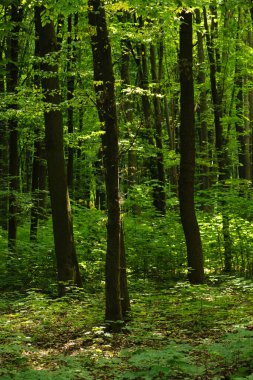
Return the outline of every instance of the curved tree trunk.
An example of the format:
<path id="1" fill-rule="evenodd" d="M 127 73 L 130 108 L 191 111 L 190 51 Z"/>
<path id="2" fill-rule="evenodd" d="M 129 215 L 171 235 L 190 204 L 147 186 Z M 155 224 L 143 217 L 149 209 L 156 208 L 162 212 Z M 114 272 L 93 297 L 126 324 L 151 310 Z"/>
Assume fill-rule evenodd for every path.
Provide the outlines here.
<path id="1" fill-rule="evenodd" d="M 199 283 L 203 283 L 204 279 L 203 256 L 202 247 L 198 223 L 195 212 L 194 197 L 194 184 L 195 162 L 195 132 L 194 109 L 194 92 L 192 66 L 192 13 L 184 9 L 181 13 L 179 65 L 180 71 L 180 80 L 181 94 L 180 103 L 181 109 L 180 113 L 181 117 L 180 134 L 180 150 L 181 154 L 180 165 L 179 190 L 180 210 L 181 218 L 186 240 L 188 265 L 188 277 L 190 282 L 195 284 Z"/>

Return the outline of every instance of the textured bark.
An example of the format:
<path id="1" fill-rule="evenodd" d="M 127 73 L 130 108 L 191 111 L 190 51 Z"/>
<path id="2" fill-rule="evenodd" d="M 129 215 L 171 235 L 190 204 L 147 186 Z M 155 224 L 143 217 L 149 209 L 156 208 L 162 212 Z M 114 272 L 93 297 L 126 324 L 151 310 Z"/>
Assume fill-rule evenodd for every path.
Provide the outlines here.
<path id="1" fill-rule="evenodd" d="M 107 236 L 106 271 L 106 311 L 105 318 L 110 328 L 114 330 L 120 330 L 121 326 L 122 316 L 120 280 L 120 216 L 119 189 L 119 176 L 118 167 L 119 161 L 118 140 L 118 130 L 116 108 L 115 89 L 114 91 L 115 81 L 113 71 L 111 51 L 111 47 L 108 35 L 104 5 L 103 1 L 97 0 L 89 0 L 88 5 L 88 15 L 91 39 L 93 57 L 94 79 L 97 107 L 99 118 L 104 131 L 102 138 L 103 155 L 105 170 L 105 177 L 107 200 L 108 213 Z"/>
<path id="2" fill-rule="evenodd" d="M 54 25 L 52 21 L 42 26 L 40 16 L 45 7 L 35 7 L 35 22 L 36 34 L 38 39 L 40 56 L 44 59 L 41 65 L 42 73 L 41 83 L 44 95 L 45 107 L 44 117 L 45 119 L 45 127 L 46 149 L 48 172 L 49 186 L 52 211 L 55 249 L 59 286 L 59 296 L 63 295 L 66 291 L 68 285 L 74 284 L 78 286 L 82 285 L 75 249 L 71 211 L 67 186 L 67 180 L 66 176 L 63 143 L 63 125 L 62 114 L 60 107 L 61 97 L 58 76 L 58 69 L 57 64 L 49 63 L 46 57 L 51 54 L 57 51 L 57 43 L 54 29 Z"/>
<path id="3" fill-rule="evenodd" d="M 19 163 L 18 140 L 18 122 L 15 114 L 8 119 L 9 147 L 9 206 L 8 229 L 8 244 L 9 250 L 15 252 L 16 246 L 17 224 L 17 201 L 16 196 L 20 186 L 19 175 Z M 10 33 L 10 36 L 7 41 L 7 59 L 8 59 L 6 67 L 7 72 L 6 83 L 7 92 L 13 95 L 13 101 L 8 107 L 14 111 L 17 110 L 17 102 L 15 98 L 19 72 L 18 65 L 19 39 L 20 23 L 22 20 L 22 8 L 19 1 L 10 6 L 10 21 L 12 23 L 12 29 Z"/>
<path id="4" fill-rule="evenodd" d="M 188 277 L 190 282 L 194 284 L 203 283 L 204 279 L 203 256 L 202 247 L 198 223 L 195 212 L 194 197 L 194 183 L 195 161 L 195 132 L 194 109 L 194 95 L 192 65 L 192 13 L 184 9 L 180 14 L 181 19 L 180 30 L 180 48 L 179 57 L 180 79 L 181 94 L 180 103 L 181 108 L 180 113 L 181 118 L 180 133 L 180 150 L 181 154 L 180 165 L 179 190 L 180 210 L 181 218 L 186 240 L 188 265 Z"/>

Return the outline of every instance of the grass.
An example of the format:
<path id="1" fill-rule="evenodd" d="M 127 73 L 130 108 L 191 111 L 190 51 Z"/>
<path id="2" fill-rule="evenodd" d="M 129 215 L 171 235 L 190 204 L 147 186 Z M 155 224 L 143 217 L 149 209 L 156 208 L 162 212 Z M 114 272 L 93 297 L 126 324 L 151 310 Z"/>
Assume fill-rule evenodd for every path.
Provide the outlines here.
<path id="1" fill-rule="evenodd" d="M 0 354 L 0 379 L 66 379 L 73 380 L 86 379 L 116 380 L 125 379 L 203 379 L 250 379 L 249 375 L 253 372 L 253 351 L 252 347 L 253 331 L 253 282 L 241 278 L 221 276 L 212 279 L 208 285 L 192 286 L 185 282 L 178 283 L 168 288 L 162 288 L 150 283 L 136 282 L 131 285 L 132 319 L 122 334 L 110 334 L 105 331 L 103 324 L 103 293 L 91 294 L 75 290 L 70 296 L 60 299 L 53 299 L 33 289 L 25 294 L 13 293 L 3 293 L 0 300 L 1 345 Z"/>

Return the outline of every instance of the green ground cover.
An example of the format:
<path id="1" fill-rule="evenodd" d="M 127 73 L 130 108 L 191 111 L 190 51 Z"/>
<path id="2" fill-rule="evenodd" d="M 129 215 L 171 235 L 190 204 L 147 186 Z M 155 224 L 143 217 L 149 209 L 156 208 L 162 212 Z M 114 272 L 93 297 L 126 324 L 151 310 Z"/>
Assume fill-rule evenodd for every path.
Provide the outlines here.
<path id="1" fill-rule="evenodd" d="M 35 289 L 25 293 L 6 292 L 1 295 L 0 304 L 1 341 L 0 356 L 0 378 L 4 380 L 17 379 L 95 380 L 154 379 L 196 379 L 230 379 L 253 379 L 253 284 L 250 280 L 234 277 L 221 276 L 209 278 L 208 285 L 192 286 L 185 282 L 173 284 L 166 288 L 150 282 L 136 281 L 130 285 L 132 304 L 132 312 L 131 319 L 121 334 L 111 334 L 106 331 L 103 324 L 103 292 L 87 293 L 73 290 L 71 294 L 60 299 L 51 298 Z"/>

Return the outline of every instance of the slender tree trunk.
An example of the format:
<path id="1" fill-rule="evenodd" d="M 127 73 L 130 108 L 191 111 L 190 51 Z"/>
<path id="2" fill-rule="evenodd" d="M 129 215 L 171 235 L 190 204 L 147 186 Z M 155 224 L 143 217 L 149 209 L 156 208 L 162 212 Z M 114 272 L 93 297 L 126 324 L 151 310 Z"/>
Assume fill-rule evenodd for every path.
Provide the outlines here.
<path id="1" fill-rule="evenodd" d="M 8 246 L 10 251 L 15 252 L 16 248 L 17 224 L 17 199 L 16 195 L 19 190 L 19 163 L 18 140 L 18 123 L 16 115 L 12 115 L 8 121 L 9 143 L 9 206 L 8 229 Z M 7 42 L 7 59 L 8 59 L 6 67 L 7 73 L 6 82 L 7 92 L 13 95 L 13 100 L 9 107 L 13 111 L 17 110 L 17 101 L 15 98 L 19 72 L 18 65 L 19 41 L 20 22 L 22 21 L 22 8 L 19 1 L 10 6 L 10 21 L 12 24 L 12 30 Z"/>
<path id="2" fill-rule="evenodd" d="M 156 61 L 156 57 L 155 46 L 152 44 L 150 47 L 150 56 L 152 79 L 154 87 L 154 97 L 153 101 L 154 105 L 155 132 L 155 139 L 157 151 L 157 187 L 155 191 L 158 192 L 157 196 L 154 198 L 157 198 L 157 209 L 161 212 L 164 216 L 166 212 L 166 203 L 165 180 L 165 172 L 164 167 L 163 148 L 162 125 L 162 116 L 161 99 L 159 96 L 161 92 L 160 83 L 157 65 Z"/>
<path id="3" fill-rule="evenodd" d="M 131 137 L 133 134 L 133 124 L 134 120 L 133 113 L 133 108 L 134 106 L 132 97 L 123 95 L 122 107 L 124 116 L 124 120 L 126 124 L 127 128 L 127 133 L 129 141 L 130 147 L 128 150 L 128 191 L 136 184 L 137 180 L 137 155 L 135 147 L 135 142 L 133 137 Z M 130 67 L 130 53 L 128 41 L 126 39 L 122 39 L 121 44 L 122 53 L 121 54 L 121 77 L 122 81 L 123 89 L 131 84 L 129 71 Z M 131 207 L 133 214 L 138 215 L 140 212 L 140 208 L 135 202 Z"/>
<path id="4" fill-rule="evenodd" d="M 54 29 L 54 25 L 51 20 L 43 26 L 41 22 L 41 12 L 45 10 L 44 6 L 39 7 L 35 7 L 35 23 L 36 35 L 38 39 L 40 55 L 43 60 L 41 67 L 43 72 L 41 80 L 45 103 L 46 108 L 44 113 L 45 121 L 46 152 L 47 156 L 48 173 L 52 212 L 55 249 L 59 286 L 59 296 L 65 294 L 68 285 L 74 284 L 78 286 L 82 285 L 76 254 L 74 241 L 71 211 L 67 186 L 67 180 L 66 176 L 63 143 L 63 125 L 62 114 L 60 108 L 61 97 L 58 76 L 58 68 L 56 63 L 50 63 L 47 59 L 50 54 L 57 51 L 57 43 Z"/>
<path id="5" fill-rule="evenodd" d="M 2 192 L 0 199 L 0 226 L 6 231 L 8 227 L 7 225 L 8 211 L 8 152 L 8 145 L 7 128 L 7 124 L 3 117 L 0 121 L 0 188 Z M 0 94 L 4 95 L 5 91 L 5 70 L 6 72 L 5 64 L 3 59 L 4 39 L 2 39 L 0 47 Z"/>
<path id="6" fill-rule="evenodd" d="M 253 148 L 252 150 L 253 138 L 253 90 L 249 88 L 248 99 L 248 111 L 249 127 L 250 143 L 249 141 L 250 146 L 249 150 L 250 162 L 250 177 L 252 185 L 253 183 Z M 253 50 L 253 33 L 251 29 L 248 33 L 248 44 Z M 253 79 L 253 75 L 250 75 L 249 79 L 252 83 Z M 253 20 L 253 10 L 252 12 L 252 22 Z"/>
<path id="7" fill-rule="evenodd" d="M 180 49 L 179 58 L 181 94 L 180 103 L 181 108 L 180 112 L 181 116 L 180 135 L 180 151 L 181 153 L 180 166 L 179 189 L 180 213 L 186 240 L 188 265 L 189 270 L 188 274 L 189 280 L 192 284 L 203 283 L 204 279 L 203 255 L 199 228 L 195 212 L 194 197 L 194 183 L 195 161 L 195 132 L 194 109 L 194 92 L 192 66 L 192 13 L 184 9 L 180 14 L 181 18 L 180 31 Z"/>
<path id="8" fill-rule="evenodd" d="M 241 68 L 239 64 L 238 59 L 236 59 L 235 68 L 235 87 L 237 92 L 236 103 L 236 121 L 235 125 L 237 134 L 238 148 L 238 163 L 239 165 L 238 170 L 239 174 L 239 178 L 243 180 L 246 179 L 250 179 L 250 175 L 248 174 L 247 157 L 247 145 L 246 143 L 248 135 L 247 130 L 245 130 L 245 126 L 244 109 L 243 82 L 244 82 L 243 73 L 241 72 Z M 238 11 L 237 39 L 236 52 L 240 53 L 239 52 L 241 45 L 239 39 L 239 33 L 243 26 L 243 17 L 242 10 L 239 6 Z"/>
<path id="9" fill-rule="evenodd" d="M 126 256 L 125 245 L 124 240 L 125 242 L 124 234 L 123 223 L 121 220 L 120 235 L 120 286 L 121 302 L 122 316 L 125 321 L 129 320 L 130 315 L 129 314 L 131 309 L 130 304 L 130 300 L 128 290 L 127 278 L 126 263 Z"/>
<path id="10" fill-rule="evenodd" d="M 207 18 L 206 8 L 204 6 L 203 10 L 204 20 L 204 24 L 206 32 L 207 49 L 208 53 L 210 68 L 210 79 L 211 87 L 212 99 L 214 110 L 215 139 L 215 145 L 217 158 L 218 168 L 218 181 L 221 186 L 221 190 L 224 191 L 225 187 L 225 181 L 228 177 L 228 160 L 225 147 L 226 147 L 226 141 L 223 135 L 223 129 L 221 121 L 222 112 L 222 108 L 221 91 L 219 93 L 216 78 L 217 70 L 215 56 L 214 41 L 210 37 L 208 25 Z M 232 242 L 230 237 L 229 218 L 226 208 L 226 203 L 223 196 L 223 200 L 219 202 L 221 210 L 222 215 L 223 227 L 224 249 L 224 271 L 230 274 L 232 267 Z M 217 54 L 217 48 L 216 50 L 216 56 Z"/>
<path id="11" fill-rule="evenodd" d="M 111 51 L 111 47 L 108 35 L 104 4 L 102 0 L 89 0 L 88 5 L 88 15 L 91 34 L 91 40 L 93 57 L 94 77 L 97 107 L 99 118 L 104 130 L 102 138 L 103 155 L 105 168 L 105 178 L 107 198 L 108 215 L 107 236 L 106 271 L 106 310 L 105 317 L 110 329 L 115 331 L 120 330 L 121 326 L 119 322 L 123 320 L 121 300 L 120 259 L 121 244 L 120 237 L 120 214 L 119 191 L 119 168 L 118 131 L 115 92 L 114 88 L 115 82 L 113 71 Z"/>
<path id="12" fill-rule="evenodd" d="M 208 162 L 209 164 L 208 137 L 208 125 L 206 120 L 207 118 L 207 108 L 206 85 L 206 80 L 204 64 L 205 64 L 205 59 L 203 41 L 203 37 L 202 33 L 198 28 L 197 33 L 197 37 L 198 45 L 197 43 L 198 53 L 198 62 L 199 68 L 197 80 L 200 88 L 199 97 L 198 115 L 200 123 L 200 145 L 201 157 L 204 163 L 201 167 L 201 189 L 205 190 L 209 189 L 210 185 L 209 170 Z M 200 9 L 195 9 L 196 20 L 196 24 L 199 26 L 201 23 Z M 203 206 L 207 212 L 210 208 L 207 206 Z"/>
<path id="13" fill-rule="evenodd" d="M 97 157 L 97 158 L 94 164 L 95 168 L 96 187 L 95 202 L 95 207 L 98 209 L 102 210 L 106 210 L 106 195 L 104 185 L 104 181 L 105 175 L 104 171 L 103 152 L 103 148 L 101 147 L 98 152 Z"/>
<path id="14" fill-rule="evenodd" d="M 71 102 L 73 100 L 75 83 L 75 79 L 73 73 L 74 68 L 73 66 L 75 62 L 75 49 L 72 44 L 73 40 L 72 34 L 73 32 L 73 22 L 72 20 L 73 16 L 69 14 L 68 19 L 68 34 L 67 43 L 68 47 L 67 66 L 67 98 L 68 102 L 67 119 L 68 132 L 70 137 L 70 143 L 68 149 L 67 173 L 67 177 L 68 187 L 72 194 L 74 190 L 74 182 L 73 184 L 74 178 L 73 168 L 74 160 L 74 149 L 72 145 L 71 138 L 73 134 L 74 130 L 74 122 L 73 118 L 74 114 L 74 108 Z"/>

